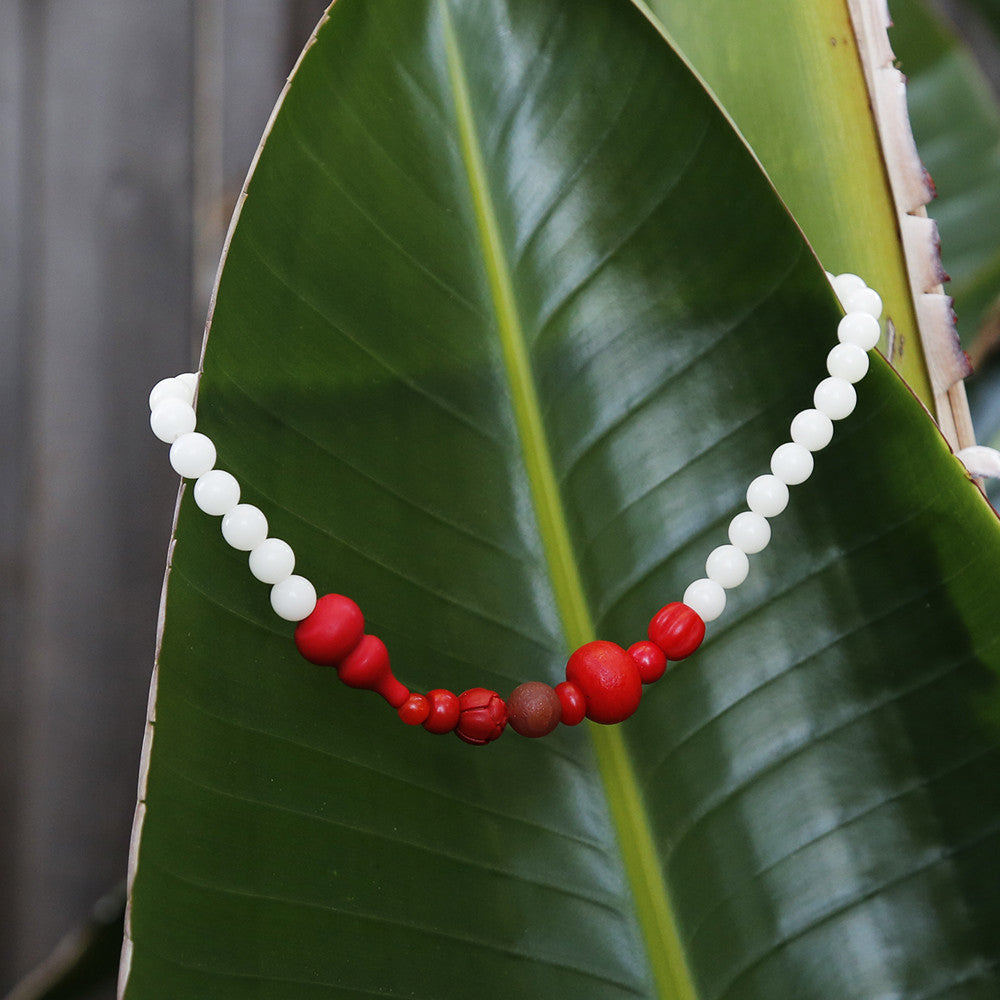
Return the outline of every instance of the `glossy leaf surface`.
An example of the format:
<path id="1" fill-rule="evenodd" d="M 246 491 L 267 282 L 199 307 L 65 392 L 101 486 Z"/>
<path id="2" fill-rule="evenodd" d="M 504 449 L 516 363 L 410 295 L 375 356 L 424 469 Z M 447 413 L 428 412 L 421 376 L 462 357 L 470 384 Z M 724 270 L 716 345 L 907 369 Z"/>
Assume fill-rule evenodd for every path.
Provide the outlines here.
<path id="1" fill-rule="evenodd" d="M 877 358 L 859 407 L 775 524 L 775 537 L 700 650 L 647 692 L 637 715 L 621 727 L 565 727 L 540 742 L 507 735 L 483 750 L 402 726 L 384 702 L 301 660 L 258 583 L 184 491 L 169 579 L 142 835 L 132 901 L 130 997 L 338 998 L 359 996 L 760 998 L 984 997 L 996 995 L 998 901 L 997 523 L 912 397 Z M 647 19 L 630 2 L 338 0 L 297 70 L 250 182 L 218 288 L 197 413 L 222 458 L 319 588 L 352 594 L 391 651 L 396 674 L 413 688 L 491 686 L 505 694 L 524 679 L 560 680 L 567 651 L 596 634 L 625 644 L 642 637 L 648 617 L 695 578 L 798 409 L 809 405 L 840 315 L 821 270 L 728 123 Z"/>

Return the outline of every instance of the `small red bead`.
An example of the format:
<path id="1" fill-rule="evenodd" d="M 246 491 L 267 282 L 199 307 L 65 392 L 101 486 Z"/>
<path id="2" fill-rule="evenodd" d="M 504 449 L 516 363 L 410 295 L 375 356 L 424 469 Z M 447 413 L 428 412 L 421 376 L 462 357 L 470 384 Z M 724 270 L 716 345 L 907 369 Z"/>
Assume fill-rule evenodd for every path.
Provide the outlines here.
<path id="1" fill-rule="evenodd" d="M 337 594 L 328 594 L 319 598 L 313 611 L 296 626 L 294 636 L 295 642 L 302 656 L 311 662 L 320 665 L 335 666 L 357 646 L 364 632 L 364 617 L 358 605 L 348 597 Z"/>
<path id="2" fill-rule="evenodd" d="M 705 632 L 705 624 L 701 617 L 690 607 L 680 602 L 672 602 L 659 610 L 649 623 L 648 638 L 662 649 L 669 660 L 677 661 L 686 657 L 695 651 L 702 642 Z"/>
<path id="3" fill-rule="evenodd" d="M 603 640 L 595 640 L 580 647 L 570 656 L 566 670 L 567 679 L 577 685 L 585 695 L 587 719 L 603 724 L 615 724 L 634 714 L 641 700 L 642 682 L 637 664 L 626 651 L 614 643 Z"/>
<path id="4" fill-rule="evenodd" d="M 556 685 L 555 692 L 560 701 L 561 713 L 561 722 L 568 726 L 575 726 L 582 722 L 586 715 L 586 702 L 583 692 L 577 685 L 570 682 L 565 681 Z"/>
<path id="5" fill-rule="evenodd" d="M 442 734 L 453 731 L 458 724 L 461 712 L 459 699 L 453 692 L 443 689 L 435 689 L 428 692 L 426 696 L 430 704 L 430 712 L 423 725 L 428 731 L 437 734 Z"/>
<path id="6" fill-rule="evenodd" d="M 667 657 L 661 648 L 652 641 L 639 641 L 630 646 L 627 651 L 637 664 L 642 682 L 646 684 L 655 682 L 664 674 L 667 664 Z"/>
<path id="7" fill-rule="evenodd" d="M 407 700 L 399 707 L 398 714 L 401 720 L 408 725 L 421 725 L 427 718 L 430 712 L 430 703 L 426 697 L 420 694 L 411 694 Z"/>
<path id="8" fill-rule="evenodd" d="M 497 692 L 483 688 L 472 688 L 459 695 L 460 717 L 456 731 L 459 738 L 472 745 L 483 745 L 496 739 L 501 735 L 506 725 L 508 716 L 506 704 Z"/>
<path id="9" fill-rule="evenodd" d="M 364 635 L 354 650 L 346 656 L 337 668 L 340 680 L 351 687 L 372 690 L 383 696 L 397 710 L 409 698 L 410 691 L 394 677 L 391 671 L 388 653 L 382 641 L 374 635 Z"/>
<path id="10" fill-rule="evenodd" d="M 555 690 L 547 684 L 538 681 L 523 683 L 513 690 L 507 699 L 508 723 L 519 735 L 530 738 L 538 738 L 549 734 L 558 726 L 562 713 L 560 700 Z M 581 708 L 585 708 L 581 691 L 580 696 Z"/>

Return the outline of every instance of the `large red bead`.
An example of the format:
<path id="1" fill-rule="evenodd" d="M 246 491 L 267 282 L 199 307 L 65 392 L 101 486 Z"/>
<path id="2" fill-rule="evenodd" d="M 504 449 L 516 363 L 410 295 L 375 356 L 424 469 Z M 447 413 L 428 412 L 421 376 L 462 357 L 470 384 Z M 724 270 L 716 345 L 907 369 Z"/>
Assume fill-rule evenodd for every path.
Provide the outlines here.
<path id="1" fill-rule="evenodd" d="M 667 657 L 661 648 L 655 643 L 651 641 L 639 641 L 630 646 L 627 651 L 637 664 L 643 684 L 653 683 L 664 674 L 667 664 Z"/>
<path id="2" fill-rule="evenodd" d="M 496 739 L 501 735 L 506 725 L 508 716 L 506 704 L 497 692 L 483 688 L 472 688 L 459 695 L 460 716 L 456 731 L 459 738 L 472 745 L 483 745 Z"/>
<path id="3" fill-rule="evenodd" d="M 701 643 L 705 634 L 705 622 L 692 608 L 680 602 L 672 602 L 659 610 L 649 623 L 648 638 L 662 649 L 669 660 L 681 660 L 695 651 Z"/>
<path id="4" fill-rule="evenodd" d="M 430 704 L 430 712 L 423 725 L 428 731 L 437 734 L 443 734 L 454 730 L 458 724 L 461 710 L 459 699 L 453 692 L 445 689 L 435 689 L 427 692 L 426 697 Z"/>
<path id="5" fill-rule="evenodd" d="M 561 722 L 568 726 L 575 726 L 581 723 L 586 716 L 586 701 L 582 690 L 575 684 L 565 681 L 556 685 L 555 692 L 560 701 L 561 713 Z"/>
<path id="6" fill-rule="evenodd" d="M 511 692 L 507 700 L 508 723 L 520 735 L 530 738 L 538 738 L 549 734 L 557 727 L 561 719 L 562 713 L 560 700 L 556 692 L 550 685 L 537 681 L 522 683 Z"/>
<path id="7" fill-rule="evenodd" d="M 358 605 L 348 597 L 338 594 L 328 594 L 319 598 L 313 611 L 299 623 L 294 632 L 295 642 L 302 656 L 311 662 L 320 665 L 335 666 L 357 646 L 364 632 L 364 617 Z"/>
<path id="8" fill-rule="evenodd" d="M 567 680 L 574 684 L 583 692 L 586 703 L 586 716 L 593 721 L 604 724 L 614 724 L 622 721 L 634 713 L 641 701 L 642 683 L 637 664 L 626 651 L 614 643 L 602 640 L 595 640 L 580 647 L 570 656 L 566 670 Z"/>
<path id="9" fill-rule="evenodd" d="M 392 706 L 397 709 L 405 703 L 409 697 L 410 691 L 394 677 L 391 671 L 388 653 L 384 644 L 377 636 L 364 635 L 354 650 L 349 653 L 337 667 L 338 675 L 341 681 L 351 687 L 372 690 L 383 696 Z"/>

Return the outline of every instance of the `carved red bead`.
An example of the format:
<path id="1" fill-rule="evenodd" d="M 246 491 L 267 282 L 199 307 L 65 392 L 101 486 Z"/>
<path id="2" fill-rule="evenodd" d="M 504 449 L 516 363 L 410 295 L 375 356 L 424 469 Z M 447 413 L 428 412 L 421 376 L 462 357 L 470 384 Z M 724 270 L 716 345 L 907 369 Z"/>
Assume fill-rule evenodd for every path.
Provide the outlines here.
<path id="1" fill-rule="evenodd" d="M 311 662 L 319 665 L 334 666 L 340 663 L 359 643 L 364 633 L 364 618 L 359 606 L 348 597 L 338 594 L 328 594 L 319 598 L 313 611 L 299 623 L 294 632 L 295 643 L 302 656 Z"/>
<path id="2" fill-rule="evenodd" d="M 650 622 L 647 633 L 649 639 L 662 649 L 669 660 L 681 660 L 695 651 L 701 643 L 705 634 L 705 622 L 693 609 L 680 602 L 673 602 L 660 609 Z"/>
<path id="3" fill-rule="evenodd" d="M 428 717 L 423 723 L 424 728 L 435 734 L 443 734 L 454 730 L 458 724 L 461 712 L 459 699 L 453 692 L 443 689 L 435 689 L 427 692 L 426 697 L 430 704 L 430 711 Z"/>
<path id="4" fill-rule="evenodd" d="M 555 686 L 555 692 L 560 701 L 561 713 L 561 721 L 564 725 L 573 726 L 580 724 L 586 716 L 586 701 L 582 690 L 575 684 L 568 681 L 564 681 Z"/>
<path id="5" fill-rule="evenodd" d="M 483 688 L 472 688 L 459 695 L 460 716 L 456 731 L 459 738 L 472 745 L 483 745 L 496 739 L 501 735 L 507 723 L 508 715 L 506 704 L 497 692 Z"/>
<path id="6" fill-rule="evenodd" d="M 418 694 L 411 694 L 407 700 L 399 707 L 398 714 L 401 720 L 408 725 L 421 725 L 427 718 L 430 712 L 430 703 L 424 695 Z"/>
<path id="7" fill-rule="evenodd" d="M 667 657 L 661 648 L 655 643 L 651 641 L 639 641 L 629 647 L 627 651 L 637 664 L 642 682 L 646 684 L 655 682 L 664 674 L 667 664 Z"/>
<path id="8" fill-rule="evenodd" d="M 520 685 L 512 691 L 507 700 L 508 724 L 520 735 L 530 738 L 542 737 L 552 732 L 558 725 L 562 715 L 561 704 L 558 694 L 551 686 L 542 682 L 527 682 Z"/>
<path id="9" fill-rule="evenodd" d="M 383 696 L 393 707 L 397 709 L 405 703 L 410 694 L 409 690 L 394 677 L 391 670 L 388 653 L 382 641 L 374 635 L 363 635 L 357 646 L 342 661 L 337 668 L 339 679 L 350 687 L 372 690 Z"/>
<path id="10" fill-rule="evenodd" d="M 567 680 L 575 684 L 583 693 L 586 704 L 586 717 L 602 724 L 614 724 L 622 721 L 635 712 L 641 699 L 642 683 L 638 666 L 631 656 L 617 644 L 602 640 L 595 640 L 580 647 L 570 656 L 566 670 Z"/>

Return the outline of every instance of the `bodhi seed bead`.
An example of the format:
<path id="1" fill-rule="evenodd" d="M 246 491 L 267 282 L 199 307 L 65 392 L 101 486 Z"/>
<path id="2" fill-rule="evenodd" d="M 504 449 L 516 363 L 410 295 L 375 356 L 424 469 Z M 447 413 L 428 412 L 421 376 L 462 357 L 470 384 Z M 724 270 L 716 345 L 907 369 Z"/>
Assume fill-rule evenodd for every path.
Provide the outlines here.
<path id="1" fill-rule="evenodd" d="M 217 457 L 215 445 L 207 435 L 195 431 L 179 436 L 170 447 L 169 460 L 175 471 L 184 478 L 197 479 L 213 468 Z"/>
<path id="2" fill-rule="evenodd" d="M 830 377 L 823 380 L 818 384 L 814 393 L 814 403 L 817 409 L 823 412 L 834 421 L 846 418 L 855 408 L 857 401 L 857 394 L 853 385 L 841 378 Z"/>
<path id="3" fill-rule="evenodd" d="M 792 442 L 786 442 L 778 447 L 772 454 L 770 465 L 773 474 L 786 485 L 798 485 L 806 481 L 812 473 L 814 466 L 814 462 L 811 452 L 802 445 Z"/>
<path id="4" fill-rule="evenodd" d="M 688 586 L 683 597 L 683 602 L 695 611 L 703 621 L 708 622 L 717 619 L 725 609 L 726 597 L 725 591 L 719 583 L 713 580 L 704 578 L 695 581 Z"/>
<path id="5" fill-rule="evenodd" d="M 511 728 L 520 735 L 529 738 L 537 738 L 550 734 L 558 725 L 562 716 L 561 702 L 555 690 L 547 684 L 538 681 L 523 683 L 513 690 L 507 700 L 507 720 Z"/>
<path id="6" fill-rule="evenodd" d="M 849 312 L 839 321 L 837 333 L 840 343 L 852 343 L 867 351 L 875 347 L 879 340 L 881 333 L 880 327 L 876 318 L 865 312 Z"/>
<path id="7" fill-rule="evenodd" d="M 858 382 L 867 374 L 869 367 L 869 359 L 867 353 L 857 345 L 848 343 L 839 343 L 829 351 L 827 359 L 827 369 L 831 376 L 843 379 L 853 384 Z"/>
<path id="8" fill-rule="evenodd" d="M 771 536 L 771 529 L 767 519 L 757 513 L 750 511 L 743 511 L 735 516 L 730 523 L 728 535 L 732 544 L 747 554 L 753 554 L 762 551 L 769 543 Z"/>
<path id="9" fill-rule="evenodd" d="M 211 470 L 198 478 L 194 486 L 194 499 L 197 506 L 205 513 L 215 516 L 227 515 L 240 501 L 240 487 L 236 479 L 229 473 L 222 470 Z"/>
<path id="10" fill-rule="evenodd" d="M 749 568 L 749 561 L 747 555 L 734 545 L 723 545 L 714 549 L 707 558 L 705 566 L 707 577 L 720 585 L 725 589 L 731 589 L 738 586 L 744 582 L 748 574 Z"/>
<path id="11" fill-rule="evenodd" d="M 253 576 L 263 583 L 276 584 L 292 575 L 295 563 L 295 556 L 290 544 L 278 538 L 264 538 L 266 539 L 252 549 L 249 556 L 249 567 Z"/>
<path id="12" fill-rule="evenodd" d="M 311 582 L 303 577 L 292 575 L 272 587 L 270 597 L 272 608 L 278 616 L 288 621 L 297 622 L 307 618 L 314 610 L 317 600 L 315 588 Z"/>
<path id="13" fill-rule="evenodd" d="M 221 528 L 223 536 L 227 543 L 237 550 L 249 552 L 266 538 L 268 527 L 266 517 L 260 509 L 251 504 L 239 504 L 223 517 Z"/>
<path id="14" fill-rule="evenodd" d="M 159 403 L 152 411 L 150 417 L 150 426 L 155 436 L 165 443 L 171 444 L 182 435 L 194 431 L 196 424 L 196 415 L 191 405 L 183 400 L 172 397 L 168 397 Z"/>
<path id="15" fill-rule="evenodd" d="M 826 414 L 816 409 L 806 409 L 799 412 L 792 421 L 790 431 L 792 440 L 813 452 L 821 450 L 829 444 L 833 435 L 833 422 Z"/>
<path id="16" fill-rule="evenodd" d="M 747 490 L 746 497 L 749 508 L 754 512 L 766 518 L 774 517 L 781 513 L 787 505 L 789 498 L 788 486 L 774 475 L 762 475 L 753 480 Z"/>

